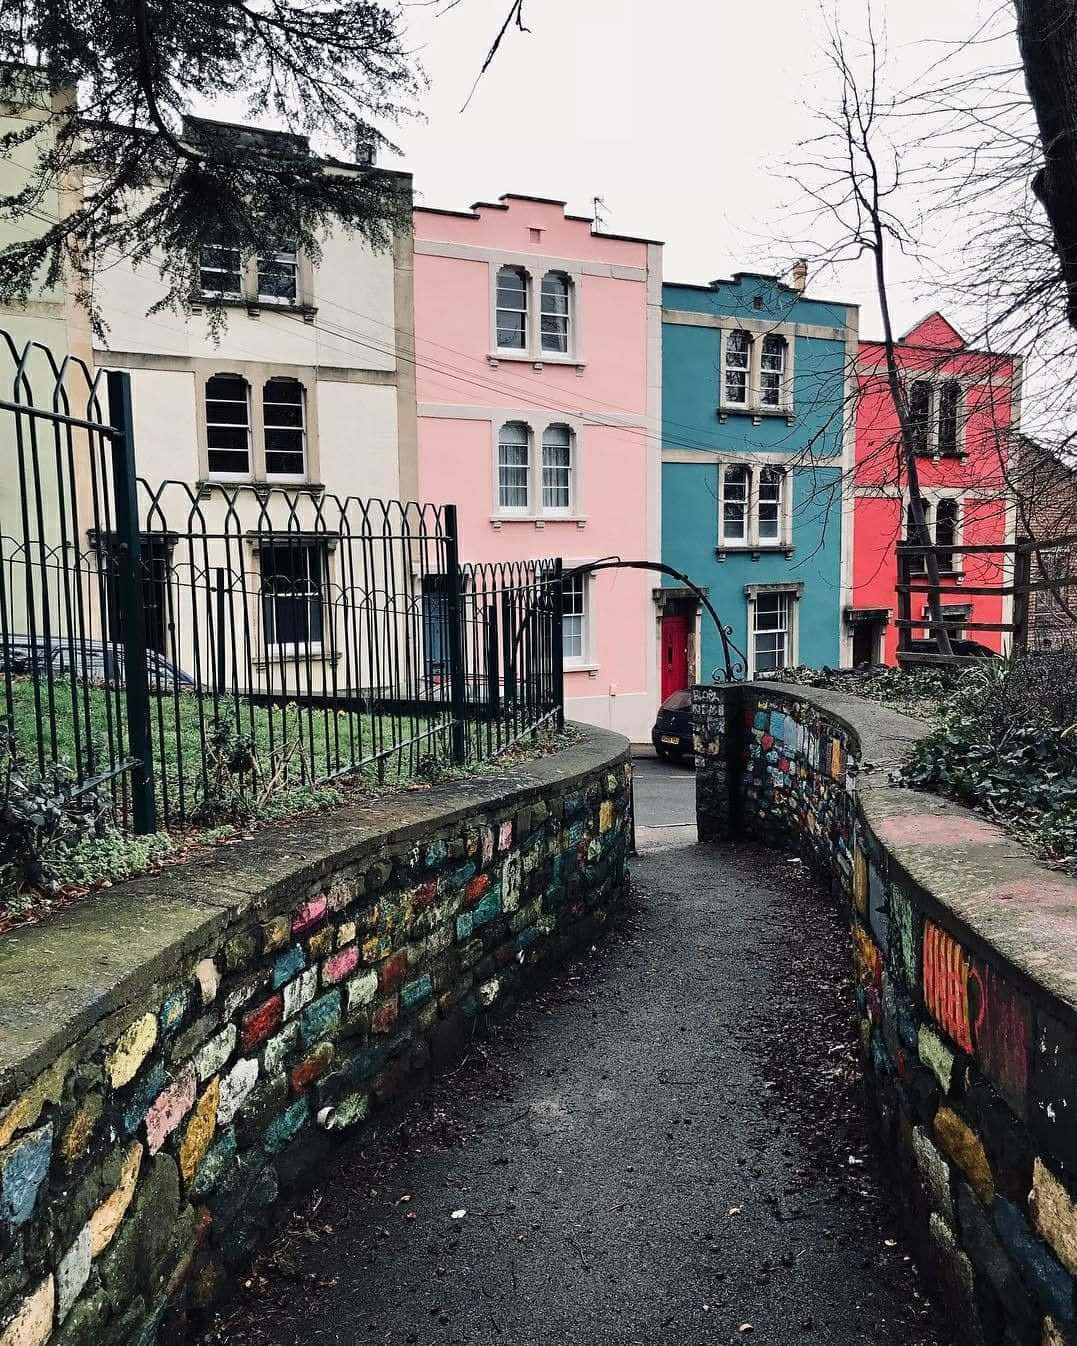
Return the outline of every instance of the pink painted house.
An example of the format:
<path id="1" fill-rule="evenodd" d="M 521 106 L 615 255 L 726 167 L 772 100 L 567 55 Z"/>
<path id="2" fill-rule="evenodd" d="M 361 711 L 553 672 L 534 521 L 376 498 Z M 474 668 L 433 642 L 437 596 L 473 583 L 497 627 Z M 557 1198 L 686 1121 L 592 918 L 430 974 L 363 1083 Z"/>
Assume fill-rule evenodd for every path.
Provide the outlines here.
<path id="1" fill-rule="evenodd" d="M 591 219 L 567 214 L 563 202 L 507 194 L 497 204 L 479 203 L 467 212 L 420 208 L 415 211 L 415 319 L 417 366 L 419 487 L 422 499 L 458 504 L 462 560 L 504 561 L 560 556 L 567 566 L 614 555 L 627 560 L 660 560 L 661 470 L 660 466 L 662 247 L 653 241 L 593 232 Z M 647 740 L 657 708 L 659 681 L 657 574 L 618 570 L 578 580 L 566 592 L 564 628 L 566 715 Z"/>

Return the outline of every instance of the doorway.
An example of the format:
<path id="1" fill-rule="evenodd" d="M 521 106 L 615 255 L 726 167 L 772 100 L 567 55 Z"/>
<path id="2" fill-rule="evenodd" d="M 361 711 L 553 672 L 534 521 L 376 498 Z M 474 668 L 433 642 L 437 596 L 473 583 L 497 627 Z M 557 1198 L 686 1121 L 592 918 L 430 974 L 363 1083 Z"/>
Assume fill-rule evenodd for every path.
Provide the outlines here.
<path id="1" fill-rule="evenodd" d="M 687 616 L 677 615 L 663 615 L 661 622 L 661 702 L 674 693 L 686 689 L 689 685 L 689 640 L 693 624 Z"/>

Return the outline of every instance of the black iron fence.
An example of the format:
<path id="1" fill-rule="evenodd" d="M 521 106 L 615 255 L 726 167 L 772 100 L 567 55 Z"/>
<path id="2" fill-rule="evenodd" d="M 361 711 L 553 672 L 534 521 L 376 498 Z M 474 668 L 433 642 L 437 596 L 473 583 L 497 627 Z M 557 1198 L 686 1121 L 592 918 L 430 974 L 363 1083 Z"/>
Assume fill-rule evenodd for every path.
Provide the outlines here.
<path id="1" fill-rule="evenodd" d="M 560 561 L 461 564 L 455 507 L 341 497 L 311 487 L 168 481 L 154 484 L 135 478 L 129 375 L 97 372 L 35 344 L 20 349 L 5 335 L 0 353 L 10 375 L 0 386 L 0 703 L 7 757 L 42 774 L 67 773 L 72 791 L 107 787 L 118 823 L 136 830 L 205 822 L 363 771 L 378 782 L 435 777 L 447 766 L 489 759 L 541 727 L 563 721 Z"/>

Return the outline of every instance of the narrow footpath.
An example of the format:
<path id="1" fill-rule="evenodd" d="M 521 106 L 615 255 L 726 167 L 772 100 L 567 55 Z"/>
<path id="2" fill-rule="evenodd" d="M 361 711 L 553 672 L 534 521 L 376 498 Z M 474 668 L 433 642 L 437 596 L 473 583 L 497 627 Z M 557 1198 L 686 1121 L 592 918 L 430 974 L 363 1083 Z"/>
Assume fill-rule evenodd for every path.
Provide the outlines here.
<path id="1" fill-rule="evenodd" d="M 249 1279 L 243 1295 L 207 1340 L 217 1346 L 350 1346 L 354 1343 L 466 1343 L 470 1346 L 638 1346 L 732 1342 L 899 1346 L 951 1346 L 945 1325 L 928 1304 L 890 1208 L 870 1140 L 870 1118 L 858 1081 L 846 935 L 830 903 L 795 860 L 756 849 L 700 850 L 694 846 L 692 775 L 684 768 L 642 760 L 637 773 L 638 860 L 634 862 L 634 901 L 622 927 L 581 967 L 569 970 L 411 1109 L 395 1132 L 345 1161 L 321 1190 L 302 1200 Z"/>

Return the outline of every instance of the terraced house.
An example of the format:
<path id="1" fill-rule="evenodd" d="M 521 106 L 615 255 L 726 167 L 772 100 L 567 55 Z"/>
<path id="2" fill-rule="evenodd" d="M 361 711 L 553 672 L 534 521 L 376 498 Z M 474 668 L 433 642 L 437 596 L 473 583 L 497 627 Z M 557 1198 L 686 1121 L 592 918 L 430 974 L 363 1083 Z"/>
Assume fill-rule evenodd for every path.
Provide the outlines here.
<path id="1" fill-rule="evenodd" d="M 841 618 L 852 574 L 851 468 L 853 452 L 852 381 L 857 345 L 858 307 L 805 295 L 806 268 L 799 264 L 791 285 L 773 276 L 742 273 L 704 285 L 668 283 L 663 287 L 663 560 L 705 588 L 751 676 L 800 663 L 837 666 L 849 662 L 849 636 Z M 721 638 L 693 592 L 665 577 L 660 591 L 663 698 L 724 667 Z"/>
<path id="2" fill-rule="evenodd" d="M 560 557 L 569 568 L 614 555 L 633 560 L 658 560 L 661 487 L 658 436 L 661 396 L 661 244 L 597 232 L 590 219 L 568 214 L 563 202 L 509 195 L 463 212 L 422 208 L 415 211 L 415 286 L 420 492 L 423 499 L 457 501 L 463 559 L 511 563 L 528 557 Z M 564 629 L 566 714 L 641 739 L 649 733 L 657 703 L 658 661 L 654 579 L 643 571 L 617 570 L 573 577 L 566 583 Z M 442 595 L 429 593 L 430 630 Z"/>

